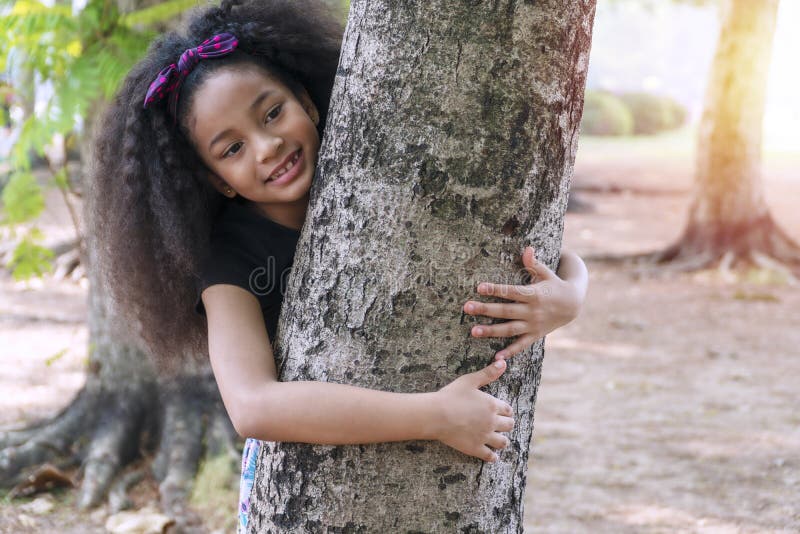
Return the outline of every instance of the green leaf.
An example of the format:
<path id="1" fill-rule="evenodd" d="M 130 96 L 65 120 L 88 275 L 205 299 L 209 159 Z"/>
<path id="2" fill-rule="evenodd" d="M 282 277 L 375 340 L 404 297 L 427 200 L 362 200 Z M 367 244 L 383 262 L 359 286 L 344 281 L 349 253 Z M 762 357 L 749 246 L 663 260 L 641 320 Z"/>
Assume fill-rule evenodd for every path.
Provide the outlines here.
<path id="1" fill-rule="evenodd" d="M 2 199 L 5 217 L 2 224 L 17 224 L 37 218 L 44 208 L 44 200 L 41 188 L 32 174 L 24 171 L 14 173 L 2 192 Z"/>
<path id="2" fill-rule="evenodd" d="M 69 179 L 67 169 L 66 167 L 62 167 L 57 171 L 53 177 L 54 184 L 61 190 L 69 190 Z"/>
<path id="3" fill-rule="evenodd" d="M 30 170 L 30 162 L 29 153 L 33 151 L 40 155 L 43 155 L 45 146 L 50 142 L 55 131 L 51 127 L 50 121 L 31 115 L 22 125 L 20 134 L 16 142 L 13 147 L 10 158 L 12 166 L 18 170 Z"/>
<path id="4" fill-rule="evenodd" d="M 48 357 L 45 361 L 46 366 L 50 366 L 65 355 L 68 352 L 69 348 L 65 348 Z"/>
<path id="5" fill-rule="evenodd" d="M 7 267 L 12 269 L 12 275 L 15 280 L 25 280 L 35 276 L 40 276 L 52 270 L 52 265 L 51 261 L 54 256 L 53 251 L 34 242 L 41 238 L 40 233 L 32 232 L 19 243 L 14 251 Z"/>
<path id="6" fill-rule="evenodd" d="M 166 21 L 180 14 L 187 9 L 201 5 L 197 0 L 169 0 L 156 5 L 138 10 L 120 17 L 119 23 L 124 26 L 131 27 L 139 25 L 146 26 L 151 26 L 158 23 Z"/>

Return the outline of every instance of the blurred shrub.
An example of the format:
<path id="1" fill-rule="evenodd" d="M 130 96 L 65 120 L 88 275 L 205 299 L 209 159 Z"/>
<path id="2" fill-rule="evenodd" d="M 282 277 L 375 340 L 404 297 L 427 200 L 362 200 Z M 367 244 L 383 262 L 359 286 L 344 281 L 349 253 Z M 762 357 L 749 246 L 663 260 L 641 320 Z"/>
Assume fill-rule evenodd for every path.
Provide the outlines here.
<path id="1" fill-rule="evenodd" d="M 677 128 L 683 125 L 687 117 L 687 109 L 671 97 L 639 92 L 624 93 L 616 95 L 607 91 L 587 90 L 585 94 L 584 109 L 581 125 L 581 133 L 585 135 L 612 136 L 633 135 L 649 135 Z"/>
<path id="2" fill-rule="evenodd" d="M 686 110 L 681 104 L 669 97 L 639 92 L 625 93 L 618 96 L 632 113 L 634 122 L 633 133 L 637 135 L 649 135 L 676 128 L 683 124 L 686 117 Z"/>
<path id="3" fill-rule="evenodd" d="M 634 118 L 631 112 L 619 98 L 609 92 L 587 90 L 585 94 L 583 117 L 581 123 L 581 134 L 586 135 L 611 136 L 628 135 L 633 134 Z"/>
<path id="4" fill-rule="evenodd" d="M 667 96 L 661 98 L 664 100 L 664 105 L 670 110 L 670 120 L 667 125 L 666 129 L 673 129 L 681 127 L 686 121 L 688 114 L 687 109 L 679 102 Z"/>

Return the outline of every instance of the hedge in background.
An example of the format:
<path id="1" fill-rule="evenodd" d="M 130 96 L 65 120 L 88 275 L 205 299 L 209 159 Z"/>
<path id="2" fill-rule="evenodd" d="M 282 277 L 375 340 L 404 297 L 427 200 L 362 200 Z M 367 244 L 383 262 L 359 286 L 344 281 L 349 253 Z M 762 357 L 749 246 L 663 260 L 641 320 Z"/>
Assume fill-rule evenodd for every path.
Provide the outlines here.
<path id="1" fill-rule="evenodd" d="M 634 118 L 631 112 L 619 98 L 612 94 L 604 91 L 586 91 L 585 95 L 583 116 L 581 123 L 581 133 L 585 135 L 612 136 L 618 136 L 629 135 L 633 133 Z"/>
<path id="2" fill-rule="evenodd" d="M 625 93 L 618 95 L 605 91 L 586 91 L 583 118 L 581 124 L 581 133 L 585 135 L 611 136 L 638 135 L 649 135 L 677 128 L 683 125 L 688 114 L 684 106 L 670 97 L 638 92 Z"/>

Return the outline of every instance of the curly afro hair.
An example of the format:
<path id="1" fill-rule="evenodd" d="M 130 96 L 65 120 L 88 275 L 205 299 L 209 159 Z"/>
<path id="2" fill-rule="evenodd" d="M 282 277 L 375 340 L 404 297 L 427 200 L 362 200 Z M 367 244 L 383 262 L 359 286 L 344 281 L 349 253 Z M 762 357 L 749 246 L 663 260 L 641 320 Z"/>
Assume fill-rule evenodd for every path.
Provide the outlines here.
<path id="1" fill-rule="evenodd" d="M 169 370 L 207 356 L 206 324 L 194 311 L 200 259 L 208 252 L 211 224 L 224 198 L 209 184 L 208 173 L 189 140 L 186 122 L 194 93 L 216 69 L 259 66 L 288 86 L 297 96 L 305 88 L 319 112 L 320 139 L 323 132 L 340 51 L 343 28 L 341 18 L 321 2 L 306 0 L 227 1 L 191 12 L 183 30 L 166 33 L 152 43 L 145 57 L 131 69 L 96 129 L 93 139 L 94 152 L 87 195 L 90 231 L 93 238 L 93 257 L 113 303 L 114 330 L 143 346 L 161 370 Z M 167 110 L 166 102 L 143 109 L 143 99 L 152 80 L 163 67 L 176 61 L 182 53 L 212 35 L 229 31 L 240 40 L 235 53 L 198 63 L 181 86 L 176 126 Z"/>

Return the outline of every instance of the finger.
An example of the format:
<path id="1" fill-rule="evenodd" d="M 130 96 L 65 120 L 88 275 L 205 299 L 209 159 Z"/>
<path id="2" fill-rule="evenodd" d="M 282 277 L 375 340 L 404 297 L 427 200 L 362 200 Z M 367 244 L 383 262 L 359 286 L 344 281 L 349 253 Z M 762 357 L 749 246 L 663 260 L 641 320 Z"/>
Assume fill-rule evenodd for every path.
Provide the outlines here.
<path id="1" fill-rule="evenodd" d="M 498 457 L 496 453 L 484 445 L 480 447 L 478 451 L 476 452 L 475 456 L 481 459 L 486 462 L 493 463 L 497 461 Z"/>
<path id="2" fill-rule="evenodd" d="M 510 441 L 507 437 L 497 432 L 494 432 L 489 435 L 485 444 L 495 449 L 504 449 L 509 445 Z"/>
<path id="3" fill-rule="evenodd" d="M 495 420 L 495 430 L 498 432 L 507 432 L 512 431 L 515 423 L 514 418 L 498 415 Z"/>
<path id="4" fill-rule="evenodd" d="M 480 295 L 494 296 L 510 300 L 514 300 L 520 302 L 528 302 L 536 296 L 536 288 L 531 285 L 520 285 L 498 284 L 486 282 L 481 282 L 476 289 Z"/>
<path id="5" fill-rule="evenodd" d="M 513 410 L 511 406 L 507 403 L 501 400 L 497 399 L 496 410 L 497 414 L 503 416 L 510 416 L 513 414 Z"/>
<path id="6" fill-rule="evenodd" d="M 519 319 L 527 316 L 527 309 L 525 304 L 509 303 L 487 303 L 472 301 L 468 301 L 464 307 L 465 312 L 474 315 L 483 315 L 497 318 L 512 319 Z"/>
<path id="7" fill-rule="evenodd" d="M 468 379 L 473 385 L 474 387 L 479 388 L 489 384 L 500 377 L 506 369 L 506 363 L 502 360 L 498 360 L 481 370 L 467 375 Z M 502 366 L 497 364 L 502 362 Z"/>
<path id="8" fill-rule="evenodd" d="M 540 281 L 555 278 L 558 276 L 546 265 L 540 262 L 536 259 L 533 247 L 527 246 L 523 253 L 523 264 L 531 277 L 531 283 L 533 284 Z"/>
<path id="9" fill-rule="evenodd" d="M 524 321 L 517 320 L 491 325 L 481 325 L 473 326 L 470 333 L 475 337 L 495 337 L 502 338 L 515 337 L 526 333 L 528 326 Z"/>
<path id="10" fill-rule="evenodd" d="M 507 359 L 517 355 L 528 348 L 539 339 L 536 335 L 527 333 L 517 339 L 507 347 L 495 354 L 495 359 Z"/>

